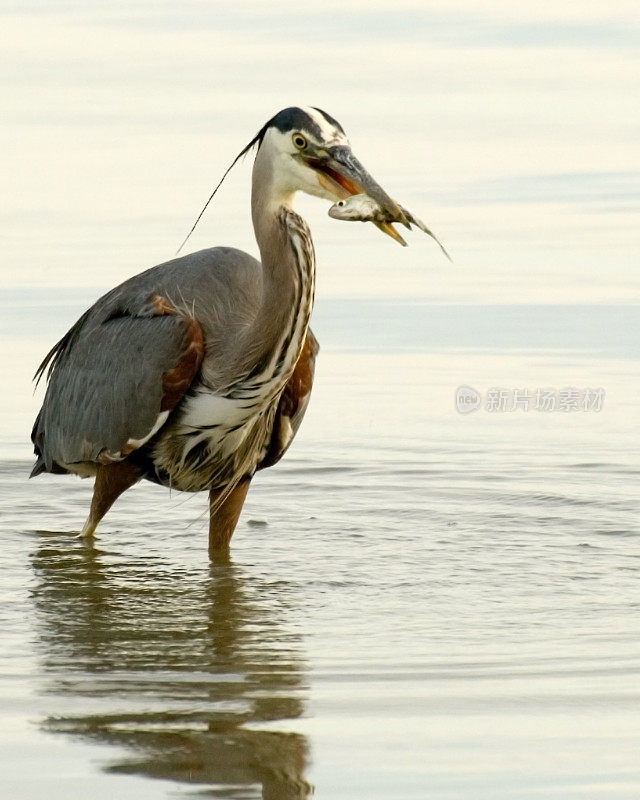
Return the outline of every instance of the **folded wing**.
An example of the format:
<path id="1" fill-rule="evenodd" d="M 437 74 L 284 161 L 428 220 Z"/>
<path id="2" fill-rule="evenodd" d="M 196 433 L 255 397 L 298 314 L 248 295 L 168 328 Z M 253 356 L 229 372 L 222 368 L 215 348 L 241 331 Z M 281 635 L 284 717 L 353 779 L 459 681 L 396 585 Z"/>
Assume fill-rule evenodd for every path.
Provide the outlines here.
<path id="1" fill-rule="evenodd" d="M 178 313 L 169 301 L 156 295 L 151 297 L 141 306 L 138 314 L 113 312 L 105 319 L 90 309 L 54 348 L 41 365 L 39 375 L 49 366 L 49 381 L 44 402 L 31 434 L 38 460 L 31 475 L 46 471 L 65 471 L 69 466 L 83 462 L 103 463 L 121 459 L 148 440 L 164 423 L 170 412 L 180 402 L 199 370 L 204 351 L 202 330 L 195 319 Z"/>

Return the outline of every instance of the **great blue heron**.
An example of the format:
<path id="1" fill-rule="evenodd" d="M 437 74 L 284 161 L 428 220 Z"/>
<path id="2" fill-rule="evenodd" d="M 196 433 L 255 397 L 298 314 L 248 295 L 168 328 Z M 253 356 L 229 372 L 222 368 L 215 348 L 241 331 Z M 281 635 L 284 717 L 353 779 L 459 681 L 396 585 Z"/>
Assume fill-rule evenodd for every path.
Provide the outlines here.
<path id="1" fill-rule="evenodd" d="M 294 196 L 299 190 L 334 202 L 362 192 L 375 200 L 391 219 L 403 221 L 402 211 L 356 159 L 340 123 L 318 108 L 284 108 L 265 124 L 240 155 L 257 145 L 252 181 L 252 219 L 262 262 L 235 248 L 215 247 L 174 259 L 132 277 L 100 298 L 50 351 L 36 373 L 38 380 L 48 367 L 48 388 L 32 433 L 37 459 L 31 476 L 45 472 L 95 475 L 94 497 L 81 535 L 90 536 L 118 496 L 142 478 L 183 491 L 210 491 L 209 552 L 228 547 L 254 473 L 279 461 L 297 432 L 309 400 L 318 345 L 308 325 L 314 297 L 314 252 L 309 228 L 293 208 Z"/>

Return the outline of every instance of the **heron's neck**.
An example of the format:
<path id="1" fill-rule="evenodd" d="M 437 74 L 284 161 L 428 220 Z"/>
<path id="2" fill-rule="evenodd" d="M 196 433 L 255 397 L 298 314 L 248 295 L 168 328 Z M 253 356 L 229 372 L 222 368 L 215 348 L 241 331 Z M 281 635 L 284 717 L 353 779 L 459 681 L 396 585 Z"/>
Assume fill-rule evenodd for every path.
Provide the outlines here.
<path id="1" fill-rule="evenodd" d="M 310 231 L 305 222 L 292 208 L 293 194 L 279 191 L 270 171 L 270 164 L 262 162 L 258 157 L 254 166 L 252 192 L 252 216 L 255 234 L 261 256 L 263 279 L 262 304 L 255 323 L 261 334 L 261 339 L 266 348 L 281 347 L 280 341 L 284 335 L 292 335 L 296 340 L 302 332 L 301 348 L 307 328 L 313 302 L 315 277 L 315 258 Z"/>
<path id="2" fill-rule="evenodd" d="M 261 257 L 265 281 L 277 284 L 281 291 L 285 289 L 294 266 L 293 251 L 290 245 L 290 235 L 282 223 L 283 213 L 293 209 L 293 192 L 284 190 L 279 184 L 269 156 L 262 149 L 257 152 L 252 175 L 252 190 L 251 205 L 253 226 Z"/>

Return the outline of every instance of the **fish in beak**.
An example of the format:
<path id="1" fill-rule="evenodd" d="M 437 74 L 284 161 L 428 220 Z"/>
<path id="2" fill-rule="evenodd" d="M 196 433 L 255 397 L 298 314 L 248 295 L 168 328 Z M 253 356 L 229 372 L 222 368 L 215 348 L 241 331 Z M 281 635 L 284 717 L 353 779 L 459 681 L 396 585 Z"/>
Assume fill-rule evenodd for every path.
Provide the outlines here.
<path id="1" fill-rule="evenodd" d="M 403 246 L 407 246 L 406 242 L 389 221 L 387 212 L 372 198 L 366 194 L 361 193 L 339 201 L 329 208 L 328 213 L 330 217 L 345 221 L 354 221 L 371 222 L 382 231 L 396 240 Z"/>
<path id="2" fill-rule="evenodd" d="M 391 223 L 400 223 L 410 230 L 412 223 L 435 240 L 446 257 L 451 261 L 449 254 L 435 235 L 423 223 L 390 197 L 358 160 L 348 145 L 338 145 L 306 154 L 305 161 L 315 169 L 319 183 L 328 192 L 339 199 L 329 211 L 330 216 L 340 219 L 371 221 L 383 232 L 403 246 L 408 245 Z"/>
<path id="3" fill-rule="evenodd" d="M 304 159 L 316 172 L 319 184 L 340 201 L 355 195 L 360 196 L 364 195 L 371 199 L 383 218 L 373 221 L 381 230 L 404 246 L 407 244 L 393 227 L 390 222 L 398 222 L 409 227 L 404 211 L 381 187 L 359 161 L 348 146 L 340 145 L 309 153 Z"/>
<path id="4" fill-rule="evenodd" d="M 392 215 L 373 198 L 367 194 L 361 193 L 338 201 L 329 210 L 329 216 L 338 220 L 372 222 L 381 230 L 404 246 L 407 244 L 400 234 L 396 231 L 391 222 L 400 222 L 410 229 L 412 224 L 434 239 L 448 260 L 451 261 L 450 256 L 435 234 L 420 220 L 413 215 L 406 209 L 396 204 L 402 214 L 402 219 Z"/>

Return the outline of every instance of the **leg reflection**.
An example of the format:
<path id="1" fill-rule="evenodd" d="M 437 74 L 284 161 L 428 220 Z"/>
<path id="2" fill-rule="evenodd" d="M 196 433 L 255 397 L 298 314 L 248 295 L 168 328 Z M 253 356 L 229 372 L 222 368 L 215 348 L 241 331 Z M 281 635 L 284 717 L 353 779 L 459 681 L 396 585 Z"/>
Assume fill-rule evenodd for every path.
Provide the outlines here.
<path id="1" fill-rule="evenodd" d="M 291 721 L 304 714 L 305 671 L 299 638 L 286 627 L 287 587 L 246 577 L 225 553 L 217 556 L 207 570 L 174 568 L 147 560 L 118 563 L 98 551 L 64 541 L 58 549 L 54 540 L 39 548 L 33 558 L 37 581 L 33 593 L 40 624 L 40 646 L 49 691 L 63 700 L 64 713 L 47 718 L 45 728 L 126 747 L 130 755 L 107 765 L 106 770 L 197 784 L 206 797 L 262 797 L 268 800 L 296 800 L 309 797 L 311 790 L 304 778 L 308 757 L 306 737 L 291 730 Z"/>

